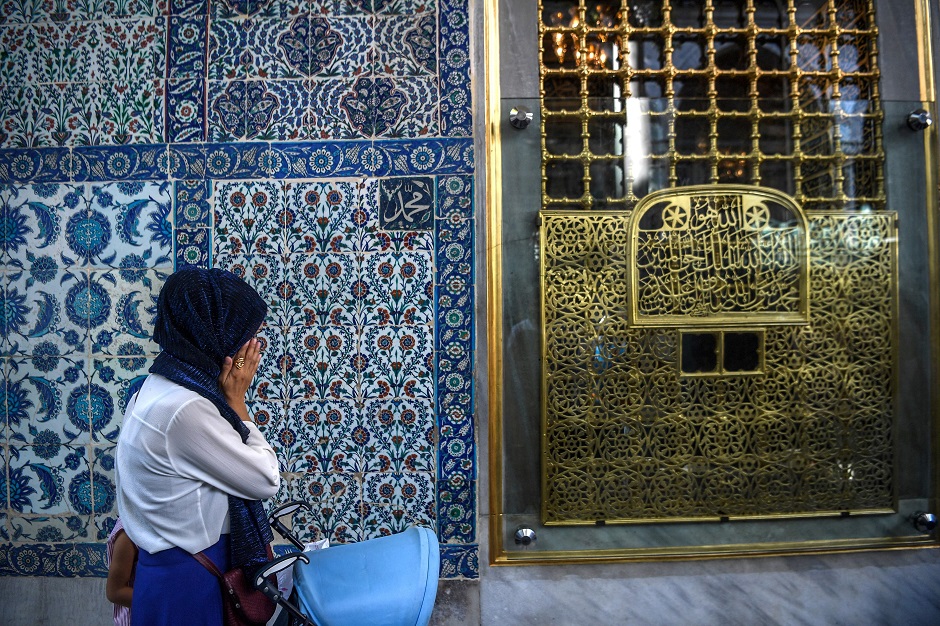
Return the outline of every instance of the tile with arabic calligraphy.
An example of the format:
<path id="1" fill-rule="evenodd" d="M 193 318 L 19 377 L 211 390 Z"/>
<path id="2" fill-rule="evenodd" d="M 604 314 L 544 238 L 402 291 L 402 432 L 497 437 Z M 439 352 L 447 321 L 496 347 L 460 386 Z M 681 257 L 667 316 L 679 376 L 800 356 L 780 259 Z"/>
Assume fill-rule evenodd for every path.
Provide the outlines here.
<path id="1" fill-rule="evenodd" d="M 434 186 L 431 177 L 405 177 L 401 178 L 383 179 L 380 184 L 379 209 L 381 227 L 386 230 L 427 230 L 433 227 Z"/>

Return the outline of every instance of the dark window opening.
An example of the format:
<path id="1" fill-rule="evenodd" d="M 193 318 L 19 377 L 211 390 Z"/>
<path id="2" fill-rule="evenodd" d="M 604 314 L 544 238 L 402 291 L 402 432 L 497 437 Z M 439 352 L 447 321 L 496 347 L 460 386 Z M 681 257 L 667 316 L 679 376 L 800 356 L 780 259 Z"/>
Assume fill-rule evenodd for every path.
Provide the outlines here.
<path id="1" fill-rule="evenodd" d="M 711 333 L 683 333 L 682 337 L 681 364 L 682 373 L 688 374 L 705 373 L 712 373 L 717 371 L 718 361 L 718 336 Z"/>
<path id="2" fill-rule="evenodd" d="M 723 368 L 726 372 L 747 372 L 759 370 L 760 338 L 756 333 L 751 332 L 747 333 L 724 333 Z"/>
<path id="3" fill-rule="evenodd" d="M 710 376 L 752 374 L 760 374 L 763 369 L 763 332 L 759 330 L 751 331 L 740 330 L 730 331 L 717 330 L 708 332 L 700 331 L 680 332 L 681 347 L 680 374 L 688 376 Z"/>

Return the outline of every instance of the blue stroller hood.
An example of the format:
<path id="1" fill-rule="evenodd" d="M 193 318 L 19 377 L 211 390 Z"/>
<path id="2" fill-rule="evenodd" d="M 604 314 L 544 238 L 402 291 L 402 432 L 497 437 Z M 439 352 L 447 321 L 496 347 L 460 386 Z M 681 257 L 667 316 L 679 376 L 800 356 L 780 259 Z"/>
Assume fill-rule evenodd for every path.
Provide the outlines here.
<path id="1" fill-rule="evenodd" d="M 427 626 L 436 598 L 440 564 L 439 545 L 434 531 L 420 527 L 411 527 L 404 532 L 357 543 L 336 545 L 325 549 L 307 552 L 309 563 L 297 562 L 294 567 L 294 584 L 302 611 L 320 626 Z"/>

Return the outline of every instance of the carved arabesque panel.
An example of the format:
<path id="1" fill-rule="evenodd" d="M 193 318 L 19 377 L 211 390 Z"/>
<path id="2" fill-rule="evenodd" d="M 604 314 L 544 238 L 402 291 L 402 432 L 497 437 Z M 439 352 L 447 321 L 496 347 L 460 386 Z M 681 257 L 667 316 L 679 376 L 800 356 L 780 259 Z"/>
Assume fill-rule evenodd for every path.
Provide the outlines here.
<path id="1" fill-rule="evenodd" d="M 808 321 L 790 324 L 755 316 L 719 331 L 760 335 L 762 369 L 743 375 L 694 376 L 683 373 L 680 358 L 681 333 L 690 328 L 639 326 L 629 320 L 635 304 L 627 284 L 638 254 L 645 254 L 631 238 L 636 215 L 630 212 L 543 212 L 541 217 L 543 346 L 543 519 L 545 523 L 580 523 L 777 516 L 889 510 L 894 504 L 893 433 L 896 344 L 896 218 L 894 212 L 818 212 L 806 217 Z M 733 191 L 714 189 L 718 197 L 731 198 Z M 784 239 L 792 234 L 786 227 L 778 233 Z"/>

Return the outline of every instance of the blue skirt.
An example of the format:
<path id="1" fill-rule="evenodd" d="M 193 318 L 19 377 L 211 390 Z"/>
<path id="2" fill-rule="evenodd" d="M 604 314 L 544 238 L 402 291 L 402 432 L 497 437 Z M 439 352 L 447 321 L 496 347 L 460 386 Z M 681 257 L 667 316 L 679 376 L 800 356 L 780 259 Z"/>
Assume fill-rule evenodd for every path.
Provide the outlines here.
<path id="1" fill-rule="evenodd" d="M 197 626 L 221 626 L 223 620 L 221 591 L 218 579 L 185 550 L 174 548 L 151 554 L 140 548 L 136 570 L 131 615 L 132 626 L 178 626 L 183 624 Z M 222 572 L 227 571 L 229 559 L 229 535 L 223 535 L 218 542 L 204 551 Z"/>

